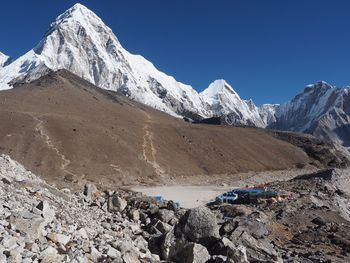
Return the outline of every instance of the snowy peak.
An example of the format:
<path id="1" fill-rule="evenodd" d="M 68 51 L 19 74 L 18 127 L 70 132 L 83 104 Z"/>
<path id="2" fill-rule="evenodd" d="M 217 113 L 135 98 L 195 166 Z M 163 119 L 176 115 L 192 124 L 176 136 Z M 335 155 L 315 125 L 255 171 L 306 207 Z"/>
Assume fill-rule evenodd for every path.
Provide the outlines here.
<path id="1" fill-rule="evenodd" d="M 349 128 L 350 126 L 350 101 L 349 90 L 347 87 L 343 88 L 337 88 L 323 81 L 320 81 L 314 84 L 307 85 L 303 91 L 297 95 L 289 102 L 280 106 L 275 113 L 276 120 L 268 125 L 272 128 L 310 133 L 324 139 L 332 141 L 343 145 L 349 148 L 350 144 Z"/>
<path id="2" fill-rule="evenodd" d="M 0 53 L 0 68 L 7 66 L 11 61 L 11 58 L 10 57 L 6 55 L 1 52 Z"/>
<path id="3" fill-rule="evenodd" d="M 222 79 L 218 79 L 211 83 L 208 87 L 208 88 L 201 92 L 200 95 L 204 101 L 210 105 L 218 104 L 219 103 L 223 100 L 227 99 L 230 100 L 241 101 L 241 99 L 239 96 L 233 89 L 226 81 Z"/>
<path id="4" fill-rule="evenodd" d="M 226 81 L 222 79 L 214 81 L 209 87 L 200 94 L 190 86 L 177 81 L 172 77 L 158 70 L 152 63 L 141 56 L 132 54 L 125 50 L 111 29 L 93 12 L 81 4 L 76 4 L 56 18 L 51 24 L 43 38 L 34 48 L 12 63 L 0 70 L 0 90 L 12 88 L 16 83 L 33 81 L 51 71 L 65 69 L 101 88 L 114 91 L 120 94 L 177 117 L 182 116 L 197 119 L 220 115 L 229 115 L 234 119 L 233 123 L 245 125 L 264 126 L 259 114 L 258 109 L 252 101 L 244 101 L 240 97 Z"/>
<path id="5" fill-rule="evenodd" d="M 74 6 L 67 10 L 62 14 L 57 17 L 55 21 L 50 24 L 50 27 L 46 35 L 49 35 L 53 30 L 58 29 L 66 29 L 67 26 L 73 26 L 73 28 L 78 29 L 84 28 L 84 30 L 88 31 L 94 35 L 99 35 L 95 33 L 106 33 L 114 35 L 109 27 L 107 27 L 103 21 L 92 11 L 81 4 L 77 3 Z"/>
<path id="6" fill-rule="evenodd" d="M 105 26 L 103 21 L 92 11 L 86 7 L 81 4 L 78 3 L 73 6 L 57 17 L 55 21 L 50 25 L 50 29 L 57 27 L 58 25 L 66 22 L 69 20 L 79 21 L 82 25 L 92 23 L 96 24 L 96 22 Z"/>
<path id="7" fill-rule="evenodd" d="M 294 98 L 297 99 L 305 94 L 310 94 L 312 93 L 317 95 L 315 96 L 321 96 L 327 92 L 333 89 L 334 89 L 334 87 L 324 81 L 319 81 L 314 84 L 310 84 L 305 87 L 302 93 L 299 94 Z"/>
<path id="8" fill-rule="evenodd" d="M 153 64 L 141 56 L 131 54 L 121 46 L 117 38 L 109 27 L 93 12 L 80 4 L 76 4 L 55 19 L 39 44 L 32 50 L 15 61 L 11 66 L 0 72 L 0 90 L 10 88 L 17 82 L 27 82 L 46 74 L 50 70 L 66 69 L 101 88 L 114 91 L 155 108 L 176 116 L 185 115 L 191 117 L 206 116 L 201 99 L 196 91 L 190 86 L 178 82 L 172 77 L 167 75 L 155 68 Z"/>
<path id="9" fill-rule="evenodd" d="M 219 79 L 210 84 L 208 88 L 201 92 L 200 95 L 205 104 L 206 110 L 211 112 L 212 116 L 223 115 L 227 116 L 230 120 L 228 122 L 233 124 L 254 126 L 263 127 L 264 125 L 261 119 L 257 108 L 252 100 L 242 100 L 238 94 L 234 90 L 225 80 Z"/>
<path id="10" fill-rule="evenodd" d="M 265 125 L 266 126 L 270 125 L 272 123 L 276 122 L 276 115 L 278 110 L 280 106 L 280 104 L 263 104 L 258 110 L 261 118 Z"/>
<path id="11" fill-rule="evenodd" d="M 238 97 L 239 98 L 238 94 L 234 91 L 232 87 L 223 79 L 220 79 L 216 80 L 209 85 L 208 88 L 201 92 L 201 95 L 204 97 L 215 97 L 219 95 L 220 94 L 226 93 L 230 93 Z"/>

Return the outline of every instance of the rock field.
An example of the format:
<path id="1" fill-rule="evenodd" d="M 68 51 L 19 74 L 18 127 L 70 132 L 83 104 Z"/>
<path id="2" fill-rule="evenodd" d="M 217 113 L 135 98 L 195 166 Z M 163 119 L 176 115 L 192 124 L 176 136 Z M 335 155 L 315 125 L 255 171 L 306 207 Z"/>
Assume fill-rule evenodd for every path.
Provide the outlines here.
<path id="1" fill-rule="evenodd" d="M 262 200 L 254 204 L 212 204 L 191 209 L 178 208 L 174 202 L 168 201 L 157 203 L 154 199 L 132 191 L 101 191 L 94 185 L 89 183 L 79 192 L 74 193 L 67 189 L 58 189 L 48 184 L 5 155 L 1 155 L 0 163 L 0 262 L 123 262 L 127 263 L 140 262 L 240 262 L 349 262 L 350 254 L 350 244 L 349 175 L 347 170 L 328 170 L 310 175 L 306 175 L 284 182 L 269 183 L 270 188 L 292 192 L 292 197 L 288 200 Z"/>

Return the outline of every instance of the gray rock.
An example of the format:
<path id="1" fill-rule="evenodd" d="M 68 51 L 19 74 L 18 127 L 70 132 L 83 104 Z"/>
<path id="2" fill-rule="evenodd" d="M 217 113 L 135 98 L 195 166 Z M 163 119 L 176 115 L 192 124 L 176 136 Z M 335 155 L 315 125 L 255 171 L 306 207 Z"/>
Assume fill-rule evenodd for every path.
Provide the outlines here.
<path id="1" fill-rule="evenodd" d="M 167 209 L 169 210 L 176 211 L 178 209 L 174 201 L 170 200 L 167 202 Z"/>
<path id="2" fill-rule="evenodd" d="M 25 236 L 25 240 L 28 241 L 32 241 L 38 239 L 44 239 L 44 235 L 46 235 L 46 232 L 44 228 L 46 224 L 44 219 L 41 217 L 36 217 L 32 219 L 27 219 L 17 218 L 13 219 L 12 223 L 16 226 L 17 230 Z"/>
<path id="3" fill-rule="evenodd" d="M 137 236 L 133 241 L 134 245 L 143 253 L 147 253 L 148 247 L 148 242 L 141 236 Z"/>
<path id="4" fill-rule="evenodd" d="M 87 201 L 91 201 L 95 200 L 96 196 L 95 195 L 98 191 L 97 187 L 93 184 L 92 183 L 89 183 L 85 184 L 84 188 L 84 192 L 85 198 Z"/>
<path id="5" fill-rule="evenodd" d="M 142 212 L 139 212 L 140 219 L 141 223 L 145 224 L 146 225 L 150 223 L 150 219 L 147 215 L 147 214 L 141 211 Z"/>
<path id="6" fill-rule="evenodd" d="M 49 233 L 48 235 L 47 233 L 47 238 L 51 240 L 52 242 L 57 243 L 63 246 L 66 246 L 70 240 L 71 238 L 72 237 L 63 234 Z"/>
<path id="7" fill-rule="evenodd" d="M 45 223 L 51 223 L 55 217 L 55 211 L 52 209 L 47 201 L 41 201 L 37 206 L 38 209 L 42 211 L 42 215 L 44 219 Z"/>
<path id="8" fill-rule="evenodd" d="M 115 194 L 111 196 L 109 196 L 108 201 L 108 211 L 113 212 L 123 212 L 127 205 L 127 201 L 124 199 Z"/>
<path id="9" fill-rule="evenodd" d="M 169 223 L 175 216 L 175 215 L 174 211 L 166 209 L 159 209 L 158 213 L 157 214 L 157 218 L 161 220 L 162 222 Z"/>
<path id="10" fill-rule="evenodd" d="M 136 221 L 140 220 L 140 214 L 139 210 L 135 209 L 133 209 L 129 212 L 129 216 L 132 220 Z"/>
<path id="11" fill-rule="evenodd" d="M 40 254 L 39 259 L 41 259 L 41 262 L 44 263 L 57 263 L 62 262 L 63 256 L 58 254 L 58 253 L 57 249 L 51 246 L 49 246 Z"/>
<path id="12" fill-rule="evenodd" d="M 4 248 L 8 250 L 12 250 L 16 248 L 17 246 L 18 248 L 17 240 L 16 238 L 9 236 L 11 237 L 4 237 L 1 243 L 1 244 Z"/>
<path id="13" fill-rule="evenodd" d="M 78 231 L 79 235 L 84 239 L 89 239 L 89 237 L 85 228 L 80 228 Z"/>
<path id="14" fill-rule="evenodd" d="M 94 262 L 98 262 L 102 255 L 102 253 L 97 250 L 93 245 L 90 249 L 91 250 L 90 255 L 91 260 Z"/>
<path id="15" fill-rule="evenodd" d="M 111 229 L 111 224 L 106 222 L 102 222 L 101 225 L 103 228 L 107 229 Z"/>
<path id="16" fill-rule="evenodd" d="M 119 259 L 118 263 L 119 262 L 121 261 L 121 253 L 116 249 L 112 247 L 109 247 L 107 252 L 107 256 L 108 256 L 113 259 Z"/>
<path id="17" fill-rule="evenodd" d="M 180 237 L 176 238 L 174 232 L 174 227 L 173 229 L 164 235 L 161 241 L 160 248 L 160 255 L 163 260 L 167 260 L 168 261 L 172 260 L 176 260 L 178 254 L 181 254 L 183 249 L 188 243 L 185 239 Z"/>
<path id="18" fill-rule="evenodd" d="M 222 255 L 226 256 L 230 247 L 234 247 L 233 243 L 227 238 L 225 237 L 221 238 L 223 239 L 218 240 L 212 245 L 208 248 L 210 254 L 213 255 Z"/>
<path id="19" fill-rule="evenodd" d="M 128 252 L 129 253 L 123 254 L 122 258 L 124 263 L 140 263 L 141 261 L 139 259 L 138 255 L 136 253 L 132 253 Z"/>
<path id="20" fill-rule="evenodd" d="M 211 210 L 206 207 L 196 207 L 198 208 L 191 209 L 186 212 L 184 216 L 180 219 L 179 223 L 176 228 L 176 234 L 179 235 L 183 234 L 189 241 L 199 243 L 204 240 L 204 241 L 209 238 L 220 238 L 219 232 L 219 228 L 217 222 L 216 217 L 211 211 Z"/>
<path id="21" fill-rule="evenodd" d="M 207 262 L 210 258 L 210 256 L 206 248 L 203 246 L 199 244 L 194 243 L 190 243 L 184 247 L 181 258 L 179 258 L 180 262 L 185 263 L 203 263 Z"/>
<path id="22" fill-rule="evenodd" d="M 246 248 L 244 246 L 240 245 L 236 247 L 230 246 L 228 248 L 227 258 L 226 263 L 249 263 L 247 256 Z"/>
<path id="23" fill-rule="evenodd" d="M 246 248 L 249 261 L 258 262 L 273 262 L 278 261 L 280 257 L 278 253 L 271 244 L 268 239 L 261 239 L 257 240 L 252 236 L 250 235 L 243 229 L 238 228 L 229 239 L 236 245 L 242 245 Z"/>

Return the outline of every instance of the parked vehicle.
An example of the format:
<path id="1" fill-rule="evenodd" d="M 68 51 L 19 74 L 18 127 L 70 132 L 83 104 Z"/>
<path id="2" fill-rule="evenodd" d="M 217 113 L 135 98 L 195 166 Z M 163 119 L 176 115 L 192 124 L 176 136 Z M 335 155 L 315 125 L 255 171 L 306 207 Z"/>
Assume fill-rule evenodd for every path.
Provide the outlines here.
<path id="1" fill-rule="evenodd" d="M 234 203 L 234 201 L 238 199 L 238 195 L 236 193 L 232 192 L 227 192 L 217 197 L 216 200 L 217 201 L 221 203 Z"/>
<path id="2" fill-rule="evenodd" d="M 165 200 L 162 196 L 154 196 L 154 198 L 159 204 L 163 205 L 167 203 L 168 201 L 169 200 Z M 178 202 L 174 202 L 175 206 L 177 209 L 180 208 L 180 203 Z"/>

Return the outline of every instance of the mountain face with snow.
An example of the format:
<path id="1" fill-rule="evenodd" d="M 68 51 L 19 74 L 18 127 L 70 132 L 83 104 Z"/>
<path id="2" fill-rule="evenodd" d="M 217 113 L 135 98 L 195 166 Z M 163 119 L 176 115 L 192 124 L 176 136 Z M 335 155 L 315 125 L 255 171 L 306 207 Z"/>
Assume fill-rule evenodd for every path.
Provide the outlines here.
<path id="1" fill-rule="evenodd" d="M 276 122 L 276 113 L 279 108 L 280 108 L 280 104 L 264 104 L 258 108 L 259 114 L 264 124 L 264 126 L 267 126 L 269 124 Z"/>
<path id="2" fill-rule="evenodd" d="M 268 127 L 276 129 L 309 133 L 321 138 L 335 142 L 346 147 L 350 147 L 350 87 L 340 88 L 336 88 L 322 81 L 315 84 L 309 85 L 302 92 L 296 96 L 289 102 L 280 106 L 275 109 L 275 119 L 270 119 Z"/>
<path id="3" fill-rule="evenodd" d="M 66 69 L 103 89 L 111 90 L 174 116 L 195 119 L 215 117 L 219 116 L 225 118 L 226 123 L 234 125 L 245 125 L 311 133 L 317 136 L 350 146 L 350 109 L 349 88 L 335 88 L 324 82 L 320 82 L 306 87 L 304 91 L 284 105 L 266 104 L 259 108 L 250 100 L 243 100 L 225 80 L 216 80 L 200 93 L 190 86 L 177 81 L 172 77 L 160 71 L 150 62 L 141 56 L 132 54 L 125 50 L 111 29 L 93 12 L 80 4 L 76 4 L 61 15 L 52 23 L 41 41 L 31 50 L 13 62 L 8 56 L 0 53 L 0 90 L 12 88 L 17 83 L 32 81 L 52 71 Z"/>
<path id="4" fill-rule="evenodd" d="M 119 41 L 110 28 L 104 24 L 100 18 L 90 10 L 80 4 L 76 4 L 57 18 L 50 26 L 44 37 L 37 46 L 9 65 L 0 70 L 0 90 L 12 88 L 16 83 L 29 82 L 42 76 L 53 70 L 66 69 L 101 88 L 115 91 L 120 94 L 175 116 L 185 116 L 193 119 L 210 117 L 222 114 L 229 114 L 237 123 L 258 126 L 264 126 L 259 116 L 255 103 L 243 101 L 234 90 L 223 80 L 216 81 L 200 94 L 190 86 L 179 82 L 173 78 L 156 69 L 154 65 L 141 56 L 131 54 L 123 48 Z"/>
<path id="5" fill-rule="evenodd" d="M 226 81 L 221 79 L 222 80 L 217 80 L 210 84 L 209 87 L 199 94 L 202 100 L 203 100 L 206 111 L 210 112 L 214 115 L 219 116 L 225 116 L 228 123 L 234 125 L 244 125 L 261 127 L 265 126 L 259 114 L 258 109 L 252 100 L 246 101 L 241 99 L 237 93 L 233 89 Z"/>
<path id="6" fill-rule="evenodd" d="M 0 70 L 3 67 L 7 66 L 9 63 L 10 65 L 11 59 L 10 57 L 6 55 L 1 52 L 0 53 Z"/>
<path id="7" fill-rule="evenodd" d="M 203 111 L 202 102 L 196 91 L 190 86 L 178 82 L 173 78 L 159 71 L 148 61 L 141 56 L 131 54 L 123 48 L 111 29 L 105 25 L 99 17 L 81 4 L 76 4 L 61 15 L 53 22 L 44 37 L 37 46 L 5 68 L 0 71 L 0 80 L 2 90 L 9 88 L 17 82 L 28 82 L 45 74 L 51 70 L 66 69 L 87 80 L 101 88 L 115 91 L 136 100 L 173 115 L 186 115 L 187 111 L 195 115 L 206 115 L 207 113 Z"/>

